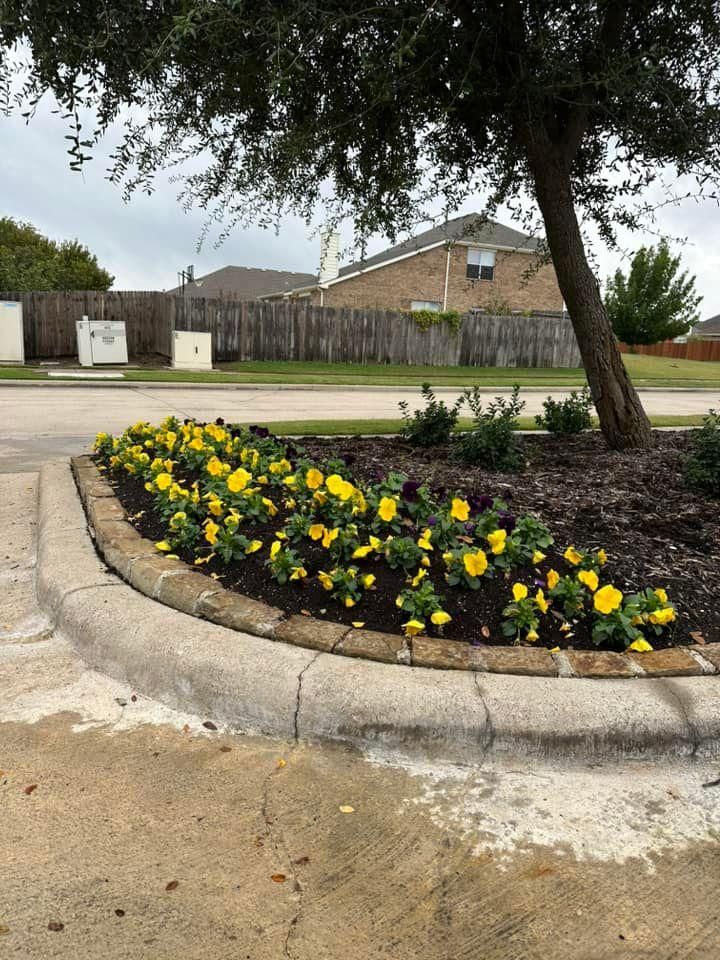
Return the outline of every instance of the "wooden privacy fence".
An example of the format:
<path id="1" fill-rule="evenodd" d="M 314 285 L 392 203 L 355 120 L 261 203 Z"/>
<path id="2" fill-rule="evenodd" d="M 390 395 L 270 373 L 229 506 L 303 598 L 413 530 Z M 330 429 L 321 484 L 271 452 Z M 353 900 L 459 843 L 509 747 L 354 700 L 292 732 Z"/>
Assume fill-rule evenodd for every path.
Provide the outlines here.
<path id="1" fill-rule="evenodd" d="M 172 310 L 171 299 L 162 292 L 106 291 L 55 291 L 51 292 L 0 292 L 0 300 L 21 301 L 23 309 L 25 357 L 52 358 L 78 355 L 75 322 L 86 315 L 91 319 L 125 321 L 128 351 L 131 356 L 155 353 L 170 356 L 170 325 Z"/>
<path id="2" fill-rule="evenodd" d="M 582 361 L 570 320 L 560 317 L 493 316 L 474 314 L 464 317 L 460 331 L 455 333 L 444 323 L 423 331 L 413 318 L 401 313 L 381 310 L 319 307 L 303 301 L 258 301 L 236 302 L 213 299 L 186 299 L 176 296 L 173 309 L 175 329 L 213 333 L 214 360 L 222 362 L 267 360 L 446 365 L 548 367 L 580 367 Z"/>
<path id="3" fill-rule="evenodd" d="M 637 354 L 701 361 L 720 361 L 720 340 L 709 340 L 691 339 L 684 343 L 677 343 L 673 341 L 667 341 L 651 345 L 638 345 L 632 348 L 625 344 L 620 345 L 621 350 L 624 354 L 633 352 Z"/>

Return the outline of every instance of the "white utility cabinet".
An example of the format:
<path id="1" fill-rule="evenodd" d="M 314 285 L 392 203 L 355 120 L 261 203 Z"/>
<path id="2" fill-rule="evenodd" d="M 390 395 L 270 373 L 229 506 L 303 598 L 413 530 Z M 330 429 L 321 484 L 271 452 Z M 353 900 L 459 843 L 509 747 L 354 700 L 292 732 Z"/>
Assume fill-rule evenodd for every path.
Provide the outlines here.
<path id="1" fill-rule="evenodd" d="M 180 331 L 174 330 L 172 341 L 172 366 L 179 369 L 194 370 L 212 370 L 212 334 L 190 331 Z"/>
<path id="2" fill-rule="evenodd" d="M 103 321 L 93 320 L 83 317 L 82 321 L 77 321 L 76 325 L 79 361 L 81 366 L 92 366 L 96 364 L 128 364 L 128 359 L 125 321 Z"/>
<path id="3" fill-rule="evenodd" d="M 0 363 L 24 364 L 24 351 L 22 305 L 20 302 L 0 301 Z"/>

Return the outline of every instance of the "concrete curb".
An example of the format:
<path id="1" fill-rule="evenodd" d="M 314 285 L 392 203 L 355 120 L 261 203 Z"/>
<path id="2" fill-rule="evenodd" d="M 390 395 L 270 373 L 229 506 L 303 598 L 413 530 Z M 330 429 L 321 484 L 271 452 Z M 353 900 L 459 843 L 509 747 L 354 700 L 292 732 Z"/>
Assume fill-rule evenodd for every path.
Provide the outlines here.
<path id="1" fill-rule="evenodd" d="M 293 738 L 343 741 L 362 748 L 379 748 L 418 759 L 440 758 L 461 763 L 476 763 L 491 751 L 594 761 L 622 757 L 720 757 L 720 684 L 707 677 L 594 681 L 435 670 L 348 658 L 238 632 L 164 606 L 138 592 L 111 573 L 99 558 L 89 534 L 68 462 L 44 466 L 40 476 L 38 600 L 89 666 L 132 684 L 138 691 L 179 709 L 189 710 L 236 729 Z M 125 523 L 98 510 L 93 522 L 110 536 L 108 525 Z M 209 602 L 214 591 L 208 590 L 201 597 Z"/>
<path id="2" fill-rule="evenodd" d="M 338 392 L 396 392 L 419 395 L 420 386 L 390 386 L 374 384 L 330 384 L 296 383 L 284 381 L 276 383 L 201 383 L 189 381 L 170 382 L 166 381 L 100 380 L 85 380 L 52 378 L 47 380 L 37 379 L 0 379 L 0 386 L 20 387 L 35 386 L 46 388 L 61 387 L 88 388 L 121 388 L 205 390 L 255 391 L 268 392 L 283 391 Z M 720 387 L 650 387 L 636 386 L 637 391 L 643 393 L 666 393 L 679 392 L 720 394 Z M 549 384 L 545 386 L 521 386 L 521 393 L 532 393 L 545 394 L 557 392 L 568 392 L 582 389 L 582 384 Z M 481 385 L 481 394 L 512 394 L 512 386 Z M 470 383 L 456 386 L 443 386 L 433 387 L 434 392 L 455 395 L 462 392 Z"/>

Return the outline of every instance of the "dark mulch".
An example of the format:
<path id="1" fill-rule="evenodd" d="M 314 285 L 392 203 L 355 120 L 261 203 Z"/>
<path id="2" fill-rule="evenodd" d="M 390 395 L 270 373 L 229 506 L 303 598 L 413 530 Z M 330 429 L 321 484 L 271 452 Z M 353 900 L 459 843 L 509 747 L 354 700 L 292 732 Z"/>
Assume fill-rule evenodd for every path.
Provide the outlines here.
<path id="1" fill-rule="evenodd" d="M 587 551 L 603 547 L 610 558 L 603 575 L 626 593 L 649 586 L 666 588 L 679 616 L 663 639 L 650 638 L 656 648 L 689 642 L 720 642 L 720 504 L 686 490 L 681 473 L 681 458 L 689 439 L 683 432 L 657 432 L 652 450 L 627 453 L 609 452 L 598 433 L 560 440 L 544 436 L 522 438 L 526 467 L 519 474 L 502 474 L 464 466 L 451 459 L 449 449 L 418 450 L 394 438 L 305 438 L 298 443 L 317 460 L 344 455 L 354 458 L 351 467 L 356 482 L 375 480 L 378 474 L 398 470 L 432 487 L 502 496 L 516 514 L 531 513 L 548 523 L 557 545 L 539 569 L 516 572 L 511 579 L 531 584 L 552 565 L 562 572 L 567 566 L 559 557 L 569 543 Z M 218 560 L 195 569 L 207 574 L 219 573 L 223 585 L 293 612 L 310 612 L 315 616 L 345 622 L 363 620 L 368 628 L 398 632 L 401 620 L 394 603 L 406 576 L 373 559 L 357 563 L 364 570 L 377 572 L 377 590 L 365 594 L 357 607 L 345 611 L 315 582 L 282 586 L 269 578 L 259 555 L 225 568 Z M 448 588 L 443 581 L 444 566 L 436 550 L 430 574 L 454 621 L 445 628 L 446 637 L 488 643 L 507 643 L 500 631 L 503 605 L 508 601 L 510 584 L 502 578 L 486 579 L 478 592 Z M 166 532 L 150 510 L 152 499 L 140 483 L 127 476 L 115 479 L 118 495 L 129 514 L 146 511 L 135 523 L 144 536 L 159 540 Z M 549 647 L 593 648 L 588 632 L 580 627 L 569 641 L 551 616 L 543 621 L 540 643 Z M 309 541 L 299 549 L 310 575 L 327 565 L 328 553 Z M 252 536 L 269 542 L 284 519 L 283 510 L 272 523 L 252 527 Z"/>

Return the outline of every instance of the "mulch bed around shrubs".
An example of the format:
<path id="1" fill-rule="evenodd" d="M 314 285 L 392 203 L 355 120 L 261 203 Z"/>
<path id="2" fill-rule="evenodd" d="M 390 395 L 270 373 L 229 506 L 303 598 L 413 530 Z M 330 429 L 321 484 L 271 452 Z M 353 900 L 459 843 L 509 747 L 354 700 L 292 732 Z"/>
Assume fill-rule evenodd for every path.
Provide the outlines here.
<path id="1" fill-rule="evenodd" d="M 556 541 L 541 565 L 484 581 L 478 591 L 452 589 L 444 583 L 444 564 L 436 551 L 429 573 L 454 620 L 444 629 L 445 637 L 473 642 L 508 644 L 499 627 L 512 583 L 519 580 L 531 586 L 548 568 L 567 569 L 561 553 L 570 543 L 582 550 L 604 549 L 610 558 L 602 576 L 627 594 L 649 587 L 665 587 L 677 611 L 677 621 L 651 643 L 656 647 L 720 641 L 720 504 L 687 491 L 681 474 L 681 458 L 688 444 L 688 433 L 656 431 L 651 451 L 620 453 L 609 451 L 598 433 L 560 439 L 544 436 L 522 438 L 525 469 L 517 474 L 498 474 L 452 461 L 449 448 L 417 449 L 395 438 L 305 438 L 292 444 L 319 461 L 344 455 L 350 462 L 354 482 L 372 481 L 394 469 L 436 488 L 503 497 L 516 514 L 531 513 L 548 525 Z M 360 603 L 349 611 L 330 598 L 313 575 L 327 566 L 327 552 L 309 540 L 300 549 L 309 579 L 280 586 L 263 567 L 264 552 L 225 567 L 218 559 L 195 569 L 207 575 L 217 574 L 222 585 L 294 613 L 308 612 L 317 617 L 344 622 L 363 621 L 368 629 L 401 632 L 395 597 L 405 586 L 406 574 L 372 558 L 353 562 L 364 572 L 377 572 L 376 590 L 364 594 Z M 136 478 L 107 474 L 129 516 L 144 512 L 134 523 L 142 535 L 157 541 L 165 536 L 165 526 L 152 511 L 153 498 Z M 595 649 L 588 631 L 580 626 L 569 640 L 550 617 L 537 645 Z M 269 542 L 288 515 L 283 508 L 273 520 L 248 527 L 247 535 Z M 192 553 L 179 551 L 180 558 L 192 564 Z M 268 493 L 280 507 L 282 498 L 277 493 Z"/>

